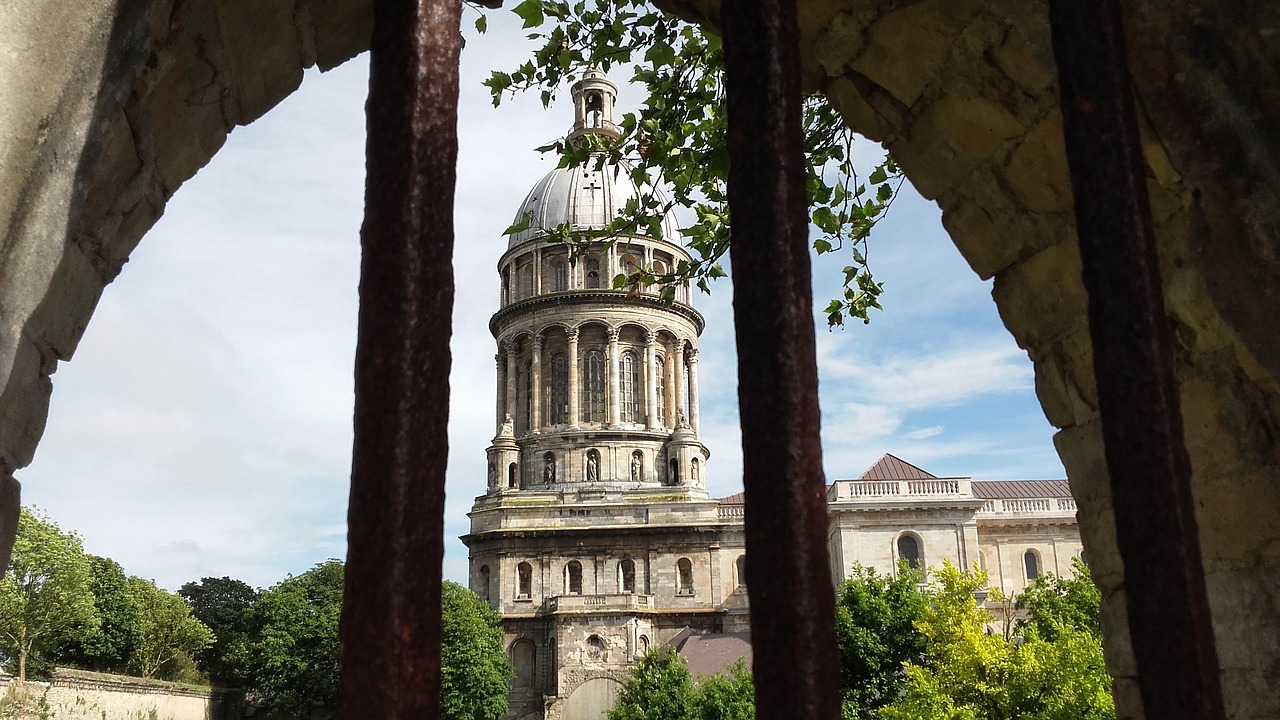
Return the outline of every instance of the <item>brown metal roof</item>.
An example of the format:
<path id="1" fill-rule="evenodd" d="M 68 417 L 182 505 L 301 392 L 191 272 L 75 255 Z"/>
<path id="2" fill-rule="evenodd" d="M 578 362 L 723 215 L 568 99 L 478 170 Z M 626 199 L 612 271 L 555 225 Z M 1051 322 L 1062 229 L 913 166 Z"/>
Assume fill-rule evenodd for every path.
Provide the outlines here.
<path id="1" fill-rule="evenodd" d="M 736 505 L 740 505 L 745 503 L 745 492 L 739 492 L 718 500 L 719 504 Z"/>
<path id="2" fill-rule="evenodd" d="M 971 483 L 973 495 L 978 498 L 987 499 L 1044 498 L 1070 498 L 1071 494 L 1067 480 L 1034 480 L 1024 481 L 998 480 L 980 481 L 976 480 Z"/>
<path id="3" fill-rule="evenodd" d="M 744 659 L 748 669 L 751 665 L 752 649 L 749 632 L 717 634 L 696 634 L 686 628 L 668 643 L 676 648 L 679 653 L 685 660 L 688 669 L 693 676 L 707 677 L 717 672 L 727 672 L 728 667 L 739 659 Z"/>
<path id="4" fill-rule="evenodd" d="M 891 454 L 885 454 L 857 479 L 862 480 L 895 480 L 932 479 L 936 476 Z"/>

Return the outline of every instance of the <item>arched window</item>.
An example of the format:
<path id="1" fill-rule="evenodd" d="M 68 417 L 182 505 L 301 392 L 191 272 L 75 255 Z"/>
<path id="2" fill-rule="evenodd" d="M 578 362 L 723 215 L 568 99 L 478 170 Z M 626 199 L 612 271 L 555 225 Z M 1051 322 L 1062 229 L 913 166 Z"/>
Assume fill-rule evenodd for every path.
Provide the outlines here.
<path id="1" fill-rule="evenodd" d="M 517 465 L 513 461 L 508 468 L 508 488 L 513 489 L 517 487 Z"/>
<path id="2" fill-rule="evenodd" d="M 661 356 L 657 356 L 654 376 L 656 379 L 656 407 L 658 420 L 662 425 L 666 425 L 666 409 L 665 380 L 665 359 Z"/>
<path id="3" fill-rule="evenodd" d="M 556 259 L 552 264 L 552 270 L 553 280 L 552 287 L 554 292 L 560 292 L 568 290 L 568 274 L 566 262 Z"/>
<path id="4" fill-rule="evenodd" d="M 513 687 L 524 689 L 533 688 L 536 675 L 536 650 L 533 644 L 527 640 L 519 639 L 511 646 L 510 659 L 514 672 L 512 683 Z"/>
<path id="5" fill-rule="evenodd" d="M 527 562 L 520 562 L 517 568 L 517 599 L 529 599 L 531 596 L 532 574 L 532 566 Z"/>
<path id="6" fill-rule="evenodd" d="M 1032 550 L 1027 550 L 1024 554 L 1024 562 L 1025 576 L 1027 580 L 1032 581 L 1037 579 L 1039 575 L 1039 559 L 1036 553 Z"/>
<path id="7" fill-rule="evenodd" d="M 532 263 L 526 263 L 518 270 L 519 288 L 520 299 L 529 298 L 533 293 L 533 268 Z"/>
<path id="8" fill-rule="evenodd" d="M 738 587 L 745 588 L 747 583 L 746 580 L 746 555 L 739 555 L 736 560 L 735 564 L 736 568 L 737 582 Z"/>
<path id="9" fill-rule="evenodd" d="M 691 561 L 687 558 L 680 558 L 677 562 L 677 595 L 694 595 L 693 573 Z"/>
<path id="10" fill-rule="evenodd" d="M 490 602 L 490 591 L 491 573 L 488 565 L 482 565 L 479 570 L 479 577 L 478 581 L 480 586 L 480 591 L 478 594 L 481 599 L 486 602 Z"/>
<path id="11" fill-rule="evenodd" d="M 565 593 L 569 595 L 582 595 L 582 567 L 581 563 L 575 560 L 568 563 L 565 567 Z"/>
<path id="12" fill-rule="evenodd" d="M 679 468 L 678 459 L 672 458 L 669 463 L 669 481 L 671 485 L 680 485 L 679 472 Z"/>
<path id="13" fill-rule="evenodd" d="M 897 540 L 898 556 L 899 562 L 906 562 L 909 567 L 914 570 L 919 570 L 921 567 L 921 554 L 919 541 L 912 535 L 904 534 Z"/>
<path id="14" fill-rule="evenodd" d="M 550 396 L 548 404 L 549 425 L 561 425 L 567 422 L 568 403 L 567 382 L 568 365 L 566 353 L 560 352 L 552 356 L 550 364 Z"/>
<path id="15" fill-rule="evenodd" d="M 502 279 L 502 300 L 503 304 L 509 304 L 512 300 L 510 282 L 510 276 L 504 271 Z"/>
<path id="16" fill-rule="evenodd" d="M 618 566 L 619 580 L 619 591 L 624 594 L 630 594 L 635 593 L 635 565 L 634 561 L 628 558 L 621 561 Z"/>
<path id="17" fill-rule="evenodd" d="M 620 390 L 621 420 L 628 423 L 635 423 L 640 422 L 641 414 L 638 398 L 642 391 L 639 363 L 635 354 L 630 351 L 626 351 L 621 356 Z"/>
<path id="18" fill-rule="evenodd" d="M 604 400 L 605 390 L 605 366 L 603 353 L 598 350 L 590 350 L 585 353 L 584 362 L 585 377 L 582 386 L 582 422 L 591 423 L 603 423 L 605 410 Z"/>
<path id="19" fill-rule="evenodd" d="M 600 288 L 600 264 L 598 259 L 590 258 L 585 262 L 586 280 L 586 287 L 589 289 L 596 289 Z"/>

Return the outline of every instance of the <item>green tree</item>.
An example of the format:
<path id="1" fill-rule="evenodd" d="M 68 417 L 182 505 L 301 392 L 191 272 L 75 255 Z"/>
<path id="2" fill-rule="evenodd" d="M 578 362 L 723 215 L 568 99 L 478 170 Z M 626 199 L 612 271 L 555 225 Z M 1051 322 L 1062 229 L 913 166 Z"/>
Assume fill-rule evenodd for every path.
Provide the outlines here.
<path id="1" fill-rule="evenodd" d="M 836 606 L 836 633 L 839 656 L 842 717 L 846 720 L 870 720 L 876 717 L 878 709 L 896 699 L 900 694 L 906 681 L 905 662 L 921 663 L 925 652 L 924 637 L 916 627 L 927 607 L 927 597 L 918 586 L 922 576 L 903 564 L 895 575 L 878 575 L 873 568 L 858 565 L 840 588 Z"/>
<path id="2" fill-rule="evenodd" d="M 930 602 L 917 625 L 926 642 L 924 662 L 906 664 L 907 679 L 902 697 L 880 710 L 882 720 L 1102 720 L 1116 717 L 1108 677 L 1103 666 L 1101 644 L 1088 630 L 1064 624 L 1058 627 L 1058 637 L 1052 642 L 1034 636 L 1012 640 L 986 631 L 991 615 L 977 605 L 974 593 L 986 586 L 985 572 L 960 572 L 948 563 L 932 574 Z"/>
<path id="3" fill-rule="evenodd" d="M 226 687 L 245 687 L 249 681 L 249 653 L 250 613 L 259 596 L 258 591 L 242 581 L 226 577 L 218 578 L 206 577 L 197 582 L 188 582 L 178 592 L 191 608 L 192 614 L 214 632 L 215 640 L 213 644 L 195 654 L 194 658 L 198 666 L 214 684 Z"/>
<path id="4" fill-rule="evenodd" d="M 128 579 L 120 565 L 112 559 L 90 555 L 89 559 L 91 566 L 90 586 L 100 623 L 97 629 L 81 636 L 64 639 L 57 653 L 57 661 L 90 670 L 106 672 L 125 673 L 141 633 L 140 610 L 129 589 Z"/>
<path id="5" fill-rule="evenodd" d="M 680 656 L 673 648 L 659 647 L 647 653 L 633 669 L 624 682 L 614 707 L 608 714 L 609 720 L 697 720 L 696 695 L 689 672 Z"/>
<path id="6" fill-rule="evenodd" d="M 1101 637 L 1100 611 L 1101 595 L 1086 566 L 1080 558 L 1074 558 L 1071 577 L 1065 578 L 1049 573 L 1041 574 L 1034 583 L 1016 598 L 1015 606 L 1026 613 L 1026 618 L 1019 620 L 1016 627 L 1018 632 L 1027 633 L 1035 632 L 1035 636 L 1053 642 L 1064 627 L 1087 631 L 1100 641 Z"/>
<path id="7" fill-rule="evenodd" d="M 99 623 L 91 587 L 91 564 L 79 537 L 73 533 L 64 533 L 49 518 L 22 507 L 10 563 L 0 585 L 0 644 L 8 657 L 16 660 L 19 680 L 25 680 L 29 661 L 35 656 L 52 649 L 62 640 L 80 638 L 94 631 Z"/>
<path id="8" fill-rule="evenodd" d="M 716 673 L 696 684 L 694 688 L 695 717 L 699 720 L 752 720 L 755 716 L 755 696 L 752 675 L 742 658 L 728 668 L 728 673 Z"/>
<path id="9" fill-rule="evenodd" d="M 191 609 L 181 597 L 160 588 L 151 581 L 131 576 L 128 580 L 129 590 L 139 612 L 140 624 L 138 638 L 131 657 L 131 667 L 144 678 L 163 677 L 167 679 L 191 679 L 183 676 L 184 671 L 194 667 L 193 654 L 212 644 L 214 633 L 191 614 Z"/>
<path id="10" fill-rule="evenodd" d="M 513 670 L 505 658 L 499 615 L 470 590 L 454 582 L 444 581 L 442 588 L 441 715 L 444 720 L 475 720 L 496 719 L 507 711 L 506 699 Z"/>
<path id="11" fill-rule="evenodd" d="M 329 560 L 296 577 L 291 576 L 261 594 L 251 612 L 253 631 L 250 663 L 252 678 L 248 688 L 271 705 L 273 714 L 284 717 L 308 718 L 314 709 L 335 710 L 337 706 L 340 657 L 338 634 L 344 579 L 344 564 L 337 560 Z"/>
<path id="12" fill-rule="evenodd" d="M 694 222 L 682 232 L 696 260 L 656 276 L 651 267 L 614 278 L 615 289 L 667 282 L 663 298 L 674 300 L 673 280 L 691 279 L 705 292 L 709 280 L 726 275 L 719 263 L 728 249 L 730 221 L 725 190 L 728 167 L 723 77 L 724 60 L 720 38 L 660 11 L 648 0 L 523 0 L 511 8 L 540 46 L 530 59 L 511 71 L 494 71 L 486 82 L 497 105 L 509 92 L 538 91 L 545 106 L 568 78 L 590 67 L 610 68 L 633 63 L 633 79 L 647 94 L 639 112 L 624 114 L 618 124 L 623 139 L 610 145 L 590 139 L 578 149 L 555 143 L 539 149 L 562 151 L 562 166 L 581 165 L 607 155 L 611 161 L 627 160 L 638 187 L 664 185 L 672 190 L 670 200 L 649 189 L 627 206 L 610 226 L 590 231 L 571 227 L 547 228 L 550 241 L 587 245 L 637 233 L 661 236 L 661 215 L 677 206 L 691 210 Z M 851 160 L 854 135 L 823 96 L 814 94 L 804 100 L 804 147 L 809 169 L 807 183 L 812 223 L 819 231 L 812 245 L 819 254 L 845 252 L 844 289 L 826 308 L 829 325 L 842 324 L 847 315 L 866 321 L 869 308 L 878 308 L 882 286 L 873 279 L 868 260 L 867 237 L 897 195 L 903 176 L 888 156 L 864 180 L 859 178 Z M 526 218 L 507 231 L 516 233 L 529 225 Z M 482 33 L 488 20 L 483 14 L 475 24 Z"/>

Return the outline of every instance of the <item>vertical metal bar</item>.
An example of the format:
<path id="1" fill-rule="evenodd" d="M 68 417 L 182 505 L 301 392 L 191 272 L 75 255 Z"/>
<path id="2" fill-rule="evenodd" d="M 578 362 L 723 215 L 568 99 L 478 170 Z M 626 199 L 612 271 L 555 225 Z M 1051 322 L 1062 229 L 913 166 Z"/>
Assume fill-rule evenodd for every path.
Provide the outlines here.
<path id="1" fill-rule="evenodd" d="M 356 363 L 355 437 L 348 523 L 348 556 L 341 633 L 343 643 L 340 718 L 418 719 L 437 716 L 439 704 L 440 597 L 449 391 L 451 318 L 454 290 L 452 257 L 461 0 L 379 0 L 375 2 L 368 104 L 367 170 Z"/>
<path id="2" fill-rule="evenodd" d="M 834 594 L 826 550 L 828 523 L 821 449 L 808 232 L 796 0 L 724 0 L 723 11 L 730 168 L 728 194 L 732 220 L 731 253 L 743 447 L 748 585 L 751 589 L 751 616 L 757 717 L 835 720 L 839 711 L 834 628 Z"/>
<path id="3" fill-rule="evenodd" d="M 1050 13 L 1054 50 L 1058 63 L 1067 152 L 1073 187 L 1104 438 L 1120 552 L 1124 563 L 1130 631 L 1146 718 L 1224 718 L 1218 664 L 1190 486 L 1190 465 L 1184 442 L 1168 319 L 1165 313 L 1140 144 L 1118 3 L 1113 0 L 1050 0 Z"/>

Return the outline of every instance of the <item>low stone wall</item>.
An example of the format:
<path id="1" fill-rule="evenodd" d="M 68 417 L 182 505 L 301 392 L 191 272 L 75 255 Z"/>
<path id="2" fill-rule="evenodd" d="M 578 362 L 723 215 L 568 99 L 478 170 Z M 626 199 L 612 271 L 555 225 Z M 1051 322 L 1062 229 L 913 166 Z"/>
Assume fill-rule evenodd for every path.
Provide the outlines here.
<path id="1" fill-rule="evenodd" d="M 21 720 L 28 718 L 47 718 L 57 720 L 215 720 L 241 716 L 240 701 L 227 703 L 224 694 L 208 688 L 187 686 L 140 678 L 58 668 L 49 682 L 19 682 L 10 678 L 0 717 Z"/>

